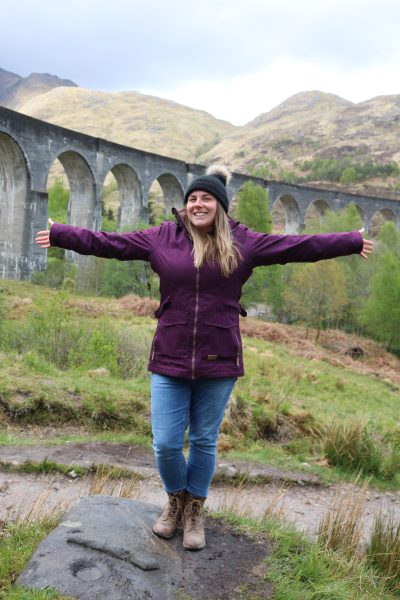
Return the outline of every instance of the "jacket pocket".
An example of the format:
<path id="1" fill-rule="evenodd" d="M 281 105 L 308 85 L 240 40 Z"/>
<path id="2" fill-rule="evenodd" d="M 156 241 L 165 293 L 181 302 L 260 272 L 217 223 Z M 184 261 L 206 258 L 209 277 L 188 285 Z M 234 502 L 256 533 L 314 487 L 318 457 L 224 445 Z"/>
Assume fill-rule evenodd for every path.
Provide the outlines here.
<path id="1" fill-rule="evenodd" d="M 232 359 L 238 362 L 241 350 L 240 335 L 239 331 L 238 318 L 238 314 L 216 312 L 210 313 L 204 317 L 204 329 L 203 348 L 204 358 L 211 360 L 209 357 L 215 357 L 215 360 L 222 359 Z"/>
<path id="2" fill-rule="evenodd" d="M 188 317 L 187 312 L 173 309 L 168 309 L 161 313 L 153 343 L 152 358 L 160 354 L 165 356 L 176 357 L 186 356 L 188 352 L 189 340 L 187 325 Z"/>

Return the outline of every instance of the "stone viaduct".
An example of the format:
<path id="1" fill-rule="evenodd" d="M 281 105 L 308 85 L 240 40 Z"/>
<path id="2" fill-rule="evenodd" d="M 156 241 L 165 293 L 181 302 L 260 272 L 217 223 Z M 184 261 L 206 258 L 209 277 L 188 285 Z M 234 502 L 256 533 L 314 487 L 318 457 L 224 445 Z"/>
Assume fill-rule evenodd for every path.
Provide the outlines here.
<path id="1" fill-rule="evenodd" d="M 204 172 L 204 167 L 114 143 L 50 124 L 21 114 L 0 106 L 0 278 L 28 279 L 33 271 L 46 269 L 47 254 L 34 243 L 35 232 L 47 228 L 48 207 L 47 180 L 52 165 L 57 158 L 63 166 L 69 181 L 70 194 L 68 223 L 97 230 L 101 229 L 101 196 L 106 175 L 112 172 L 117 182 L 120 196 L 119 227 L 133 226 L 140 220 L 148 220 L 148 196 L 153 182 L 158 181 L 163 191 L 166 214 L 170 214 L 172 206 L 181 206 L 185 188 L 191 180 Z M 374 215 L 378 213 L 400 226 L 400 201 L 356 195 L 261 179 L 233 172 L 228 192 L 233 197 L 248 179 L 268 189 L 271 207 L 280 201 L 286 213 L 286 233 L 300 232 L 305 223 L 307 212 L 313 205 L 322 216 L 327 207 L 337 211 L 353 201 L 357 206 L 367 231 L 369 229 Z"/>

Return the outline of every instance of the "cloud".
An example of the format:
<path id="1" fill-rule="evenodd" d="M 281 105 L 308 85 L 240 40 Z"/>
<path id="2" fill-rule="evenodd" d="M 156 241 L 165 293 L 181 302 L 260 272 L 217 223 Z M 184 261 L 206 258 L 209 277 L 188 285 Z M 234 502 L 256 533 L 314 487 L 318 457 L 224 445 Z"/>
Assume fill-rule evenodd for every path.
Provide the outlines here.
<path id="1" fill-rule="evenodd" d="M 352 99 L 357 87 L 370 96 L 394 91 L 394 83 L 398 78 L 400 55 L 400 3 L 396 0 L 248 0 L 168 0 L 84 0 L 70 0 L 66 3 L 49 0 L 2 0 L 2 34 L 0 38 L 1 67 L 25 76 L 32 72 L 49 72 L 74 81 L 82 86 L 107 91 L 136 90 L 173 98 L 236 122 L 248 120 L 297 91 L 313 88 L 331 91 Z"/>
<path id="2" fill-rule="evenodd" d="M 289 97 L 301 91 L 316 90 L 336 94 L 353 102 L 360 102 L 378 95 L 395 94 L 399 93 L 398 82 L 398 65 L 394 63 L 365 68 L 344 71 L 338 68 L 327 68 L 321 65 L 294 60 L 289 57 L 280 57 L 265 69 L 219 82 L 208 80 L 194 80 L 182 86 L 163 90 L 164 97 L 192 107 L 207 111 L 219 118 L 227 120 L 237 125 L 243 125 L 262 113 L 270 110 Z M 160 95 L 160 90 L 151 87 L 145 91 L 154 95 Z"/>

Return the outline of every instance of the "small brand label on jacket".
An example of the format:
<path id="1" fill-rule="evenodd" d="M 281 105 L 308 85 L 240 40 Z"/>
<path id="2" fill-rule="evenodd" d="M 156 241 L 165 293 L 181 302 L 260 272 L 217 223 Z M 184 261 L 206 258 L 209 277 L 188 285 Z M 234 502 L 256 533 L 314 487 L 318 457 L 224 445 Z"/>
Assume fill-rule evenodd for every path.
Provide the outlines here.
<path id="1" fill-rule="evenodd" d="M 207 360 L 212 361 L 217 359 L 218 355 L 208 355 L 207 358 Z"/>

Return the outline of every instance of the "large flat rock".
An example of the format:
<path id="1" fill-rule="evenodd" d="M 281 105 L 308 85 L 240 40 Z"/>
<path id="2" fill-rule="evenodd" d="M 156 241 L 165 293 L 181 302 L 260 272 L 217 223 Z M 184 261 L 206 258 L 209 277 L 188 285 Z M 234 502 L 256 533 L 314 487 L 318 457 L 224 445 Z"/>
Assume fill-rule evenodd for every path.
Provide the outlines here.
<path id="1" fill-rule="evenodd" d="M 271 585 L 264 581 L 265 566 L 262 561 L 270 553 L 270 543 L 264 539 L 252 539 L 232 529 L 221 521 L 208 517 L 206 521 L 207 547 L 198 553 L 183 550 L 181 529 L 172 540 L 163 540 L 154 535 L 151 528 L 160 511 L 157 507 L 135 500 L 102 496 L 89 496 L 80 500 L 72 509 L 65 514 L 57 528 L 40 544 L 17 581 L 17 585 L 35 589 L 54 588 L 64 595 L 83 600 L 105 599 L 110 600 L 177 600 L 181 598 L 197 600 L 231 600 L 243 597 L 243 587 L 258 598 L 272 598 Z"/>

